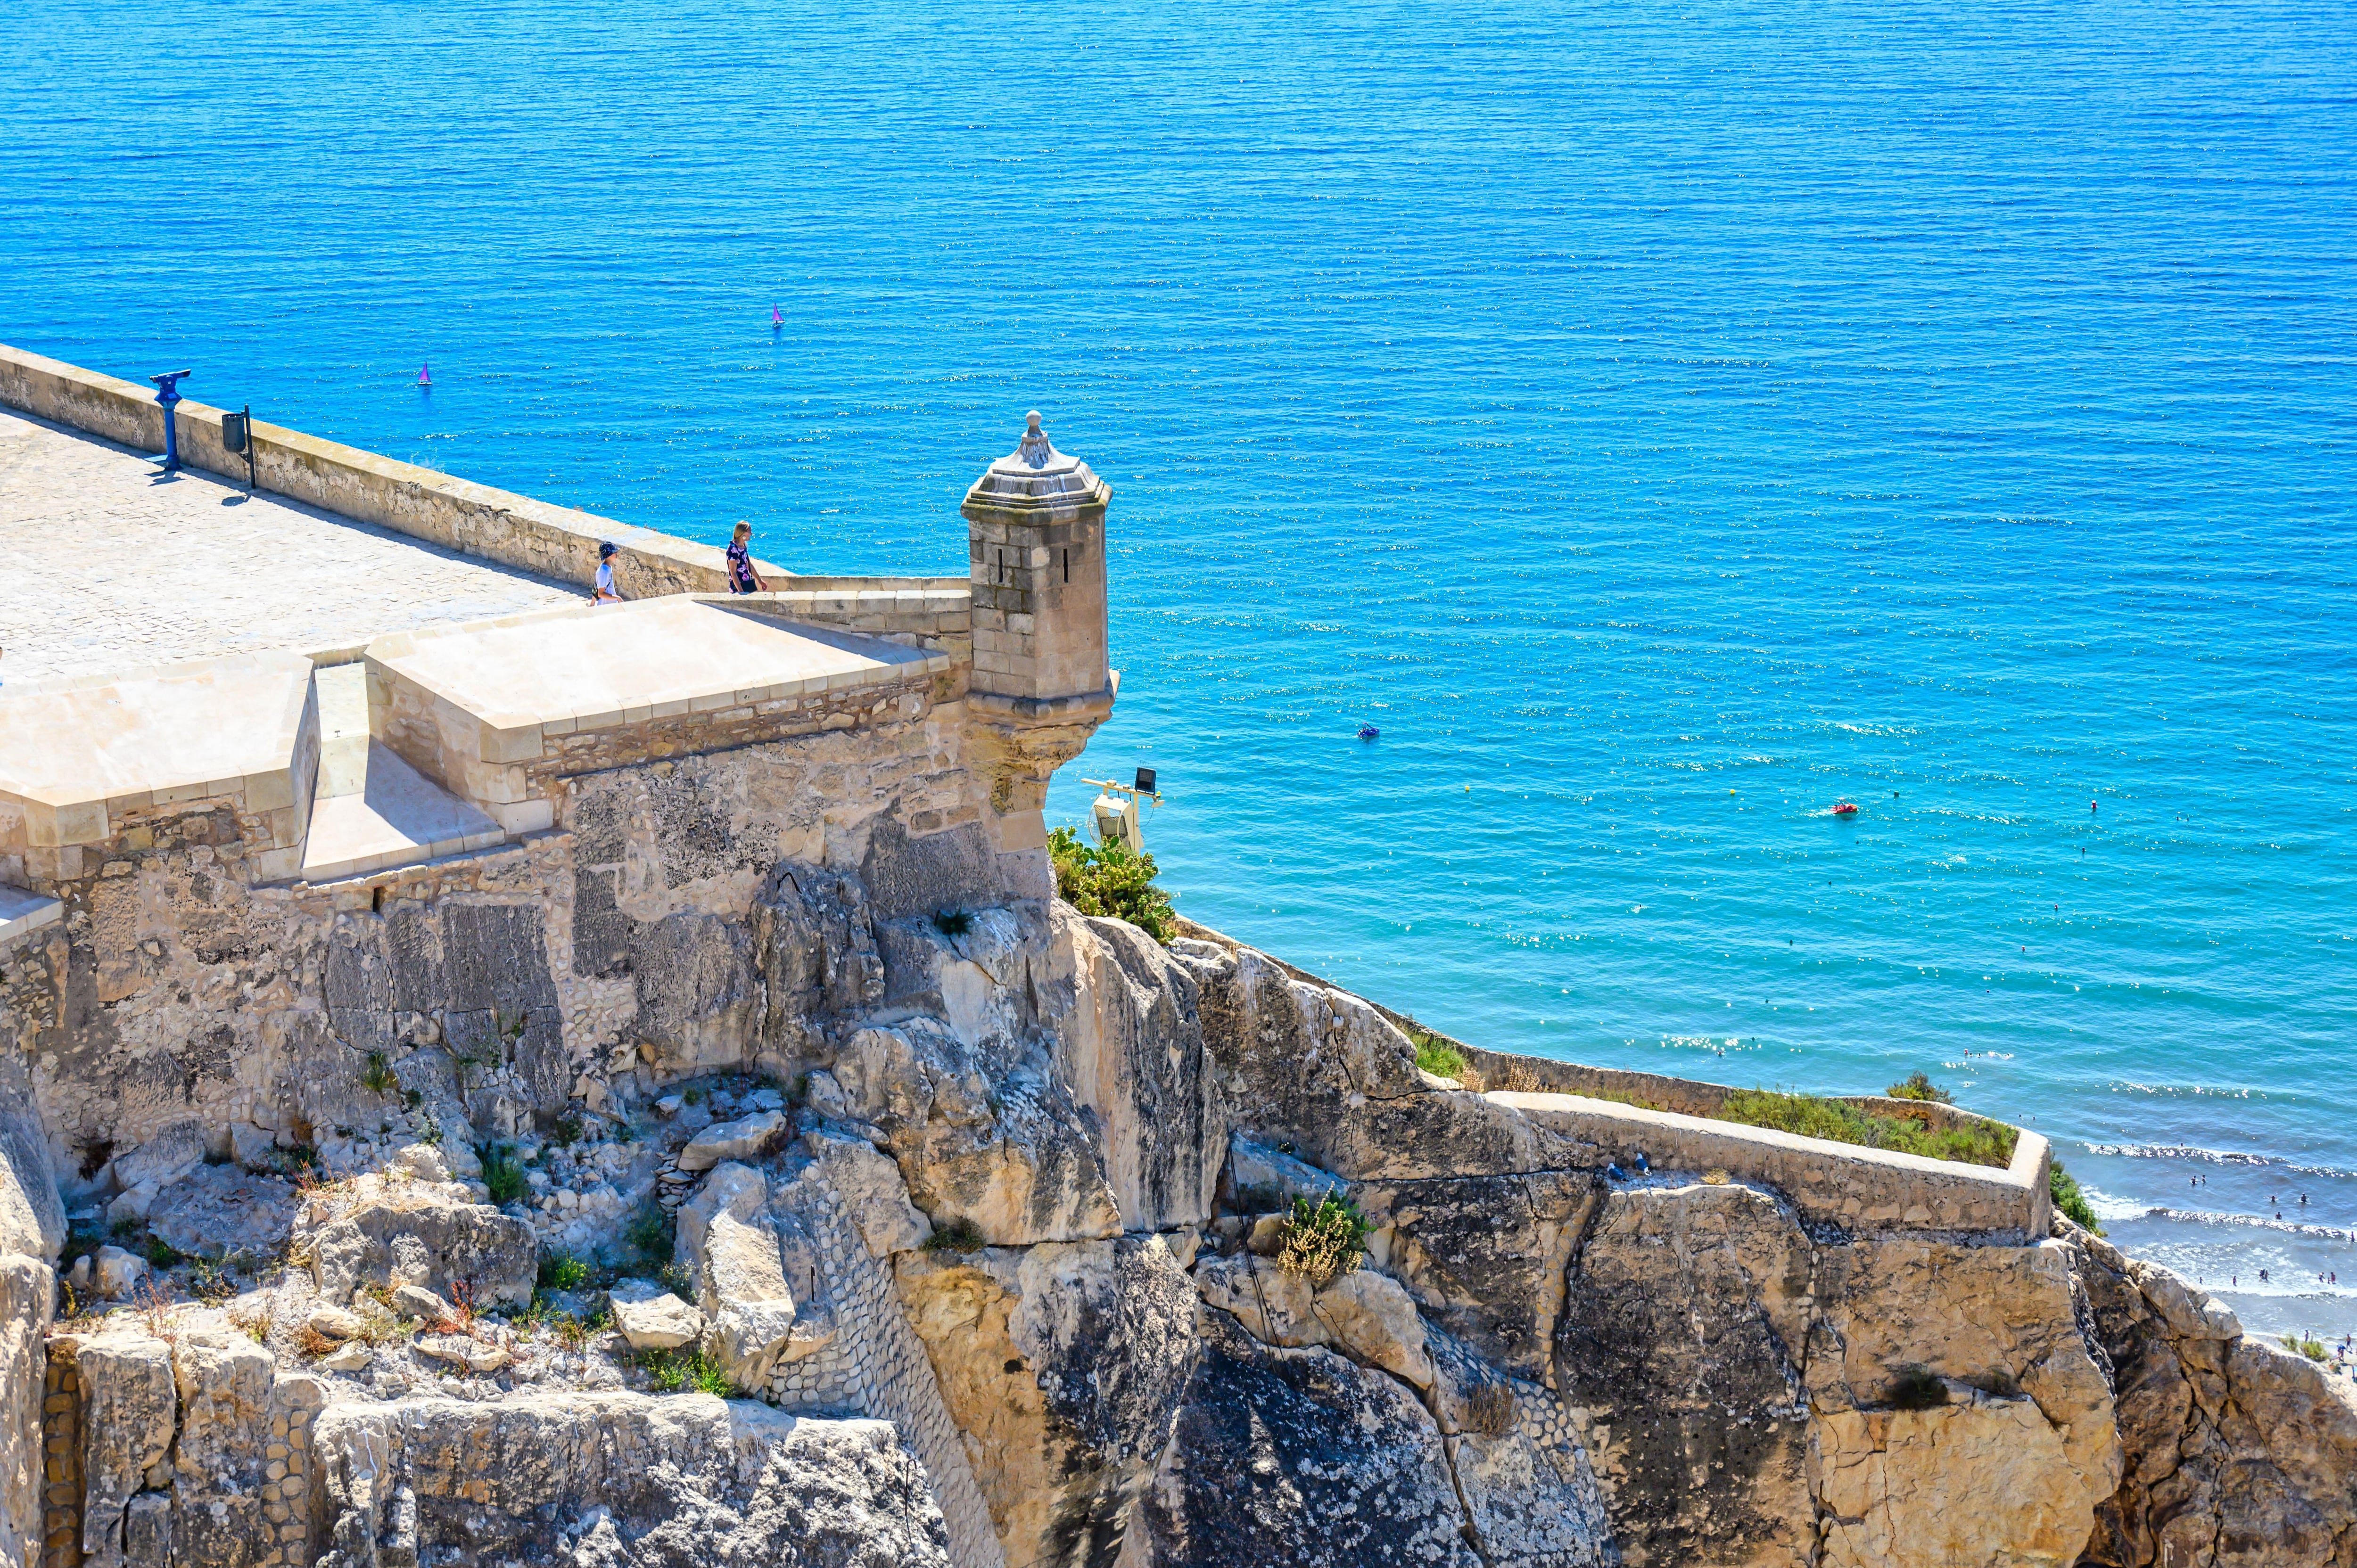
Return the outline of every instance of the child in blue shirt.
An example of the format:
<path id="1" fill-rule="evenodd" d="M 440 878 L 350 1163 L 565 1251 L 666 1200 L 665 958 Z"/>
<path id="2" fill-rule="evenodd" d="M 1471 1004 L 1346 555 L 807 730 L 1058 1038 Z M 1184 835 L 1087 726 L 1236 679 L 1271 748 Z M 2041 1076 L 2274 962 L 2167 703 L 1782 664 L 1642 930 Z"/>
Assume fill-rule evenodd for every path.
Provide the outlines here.
<path id="1" fill-rule="evenodd" d="M 615 587 L 613 561 L 618 553 L 617 548 L 611 542 L 601 542 L 598 549 L 599 562 L 597 571 L 592 598 L 594 604 L 619 603 L 625 602 Z"/>

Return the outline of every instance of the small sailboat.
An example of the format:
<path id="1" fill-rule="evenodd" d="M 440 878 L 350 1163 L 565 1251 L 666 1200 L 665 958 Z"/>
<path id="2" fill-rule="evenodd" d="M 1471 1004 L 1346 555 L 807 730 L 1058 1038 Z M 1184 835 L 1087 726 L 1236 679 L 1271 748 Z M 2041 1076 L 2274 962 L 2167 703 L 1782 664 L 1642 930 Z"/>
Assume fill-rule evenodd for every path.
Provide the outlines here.
<path id="1" fill-rule="evenodd" d="M 778 306 L 773 304 L 771 324 L 773 330 L 781 329 L 783 323 L 781 313 Z"/>
<path id="2" fill-rule="evenodd" d="M 1371 724 L 1363 724 L 1357 732 L 1357 738 L 1365 741 L 1372 741 L 1379 738 L 1381 733 L 1378 727 Z"/>
<path id="3" fill-rule="evenodd" d="M 430 371 L 430 362 L 422 363 L 415 384 L 421 387 L 429 388 L 433 385 Z"/>

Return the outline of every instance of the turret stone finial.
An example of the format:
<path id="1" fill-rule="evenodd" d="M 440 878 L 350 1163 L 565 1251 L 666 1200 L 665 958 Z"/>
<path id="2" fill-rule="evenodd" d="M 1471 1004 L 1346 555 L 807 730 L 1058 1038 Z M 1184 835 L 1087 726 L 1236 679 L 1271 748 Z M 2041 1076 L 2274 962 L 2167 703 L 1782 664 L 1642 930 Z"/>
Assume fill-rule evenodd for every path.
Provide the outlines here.
<path id="1" fill-rule="evenodd" d="M 1017 456 L 1028 467 L 1036 470 L 1045 468 L 1058 455 L 1041 427 L 1041 413 L 1034 409 L 1027 414 L 1027 431 L 1019 442 Z"/>

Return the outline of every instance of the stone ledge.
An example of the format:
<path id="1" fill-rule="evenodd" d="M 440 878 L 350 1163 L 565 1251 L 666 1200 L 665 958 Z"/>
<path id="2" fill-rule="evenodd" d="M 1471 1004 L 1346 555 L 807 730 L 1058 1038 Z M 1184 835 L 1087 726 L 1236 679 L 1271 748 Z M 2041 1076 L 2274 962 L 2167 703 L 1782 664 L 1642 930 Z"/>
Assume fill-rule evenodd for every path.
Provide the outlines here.
<path id="1" fill-rule="evenodd" d="M 5 951 L 34 931 L 56 922 L 62 918 L 63 906 L 60 900 L 6 885 L 0 885 L 0 951 Z"/>

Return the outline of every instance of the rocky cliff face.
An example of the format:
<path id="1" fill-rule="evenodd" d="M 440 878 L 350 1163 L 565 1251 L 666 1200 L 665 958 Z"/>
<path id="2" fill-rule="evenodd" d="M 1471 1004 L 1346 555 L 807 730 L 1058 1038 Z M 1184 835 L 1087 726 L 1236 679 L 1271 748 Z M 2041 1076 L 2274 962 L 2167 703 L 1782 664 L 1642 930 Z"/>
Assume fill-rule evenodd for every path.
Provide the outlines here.
<path id="1" fill-rule="evenodd" d="M 856 792 L 810 754 L 705 758 L 584 782 L 554 836 L 374 898 L 311 904 L 246 890 L 190 843 L 153 848 L 86 897 L 54 943 L 5 967 L 13 1122 L 0 1121 L 0 1562 L 284 1564 L 824 1563 L 1135 1568 L 1372 1564 L 2205 1565 L 2357 1563 L 2357 1404 L 2346 1381 L 2254 1341 L 2197 1291 L 2062 1224 L 2051 1238 L 1841 1229 L 1802 1219 L 1786 1193 L 1661 1161 L 1636 1173 L 1497 1099 L 1427 1074 L 1382 1009 L 1224 940 L 1155 944 L 1130 927 L 1011 895 L 957 830 L 911 837 L 891 805 L 945 766 L 914 730 Z M 84 1224 L 218 1240 L 210 1303 L 124 1295 L 146 1261 L 96 1253 L 68 1271 L 76 1320 L 50 1330 L 69 1207 Z M 1281 1210 L 1336 1191 L 1369 1220 L 1365 1266 L 1317 1284 L 1275 1259 Z M 328 1156 L 301 1192 L 272 1173 L 307 1140 Z M 494 1202 L 474 1144 L 524 1185 Z M 609 1269 L 606 1285 L 542 1266 L 565 1254 Z"/>

